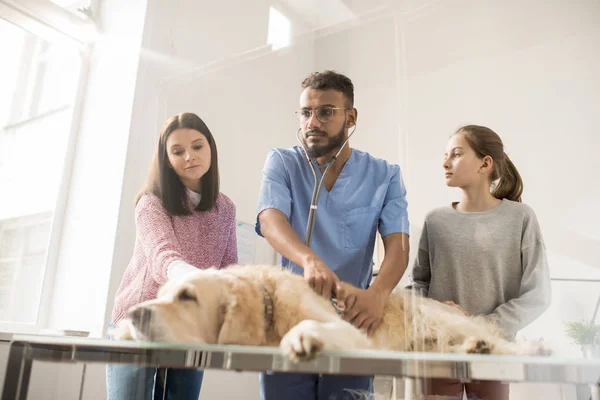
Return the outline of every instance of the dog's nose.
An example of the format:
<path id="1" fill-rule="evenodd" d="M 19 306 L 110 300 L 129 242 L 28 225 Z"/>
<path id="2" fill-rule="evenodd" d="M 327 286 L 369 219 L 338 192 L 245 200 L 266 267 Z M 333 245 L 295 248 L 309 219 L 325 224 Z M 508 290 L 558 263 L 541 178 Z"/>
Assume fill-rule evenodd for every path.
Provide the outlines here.
<path id="1" fill-rule="evenodd" d="M 143 307 L 137 307 L 129 311 L 128 315 L 131 320 L 133 325 L 137 327 L 141 327 L 149 324 L 152 315 L 151 311 L 147 308 Z"/>

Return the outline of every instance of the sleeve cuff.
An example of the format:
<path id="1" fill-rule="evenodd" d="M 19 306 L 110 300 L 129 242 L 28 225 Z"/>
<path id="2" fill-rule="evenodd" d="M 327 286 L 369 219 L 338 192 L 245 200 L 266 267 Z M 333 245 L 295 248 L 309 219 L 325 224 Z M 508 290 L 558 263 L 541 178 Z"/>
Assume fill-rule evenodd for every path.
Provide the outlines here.
<path id="1" fill-rule="evenodd" d="M 259 219 L 260 213 L 267 209 L 275 209 L 283 213 L 288 219 L 289 221 L 291 211 L 290 207 L 281 206 L 277 204 L 270 204 L 268 205 L 262 205 L 258 207 L 256 215 L 255 231 L 260 237 L 264 237 L 263 236 L 261 232 L 261 227 Z"/>
<path id="2" fill-rule="evenodd" d="M 167 277 L 169 281 L 181 279 L 190 274 L 198 271 L 198 268 L 191 265 L 182 260 L 177 260 L 170 263 L 167 268 Z"/>
<path id="3" fill-rule="evenodd" d="M 386 226 L 380 226 L 379 230 L 382 237 L 384 237 L 390 234 L 395 233 L 404 233 L 409 236 L 410 236 L 410 224 L 408 220 L 409 219 L 402 219 L 400 223 L 399 224 L 395 224 L 395 226 L 390 226 L 386 224 Z"/>

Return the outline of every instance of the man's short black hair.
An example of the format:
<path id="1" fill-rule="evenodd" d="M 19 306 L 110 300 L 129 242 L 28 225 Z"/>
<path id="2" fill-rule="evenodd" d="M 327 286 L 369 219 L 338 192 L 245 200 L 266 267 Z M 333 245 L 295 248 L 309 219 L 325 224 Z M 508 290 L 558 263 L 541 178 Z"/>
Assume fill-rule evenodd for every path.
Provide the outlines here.
<path id="1" fill-rule="evenodd" d="M 315 72 L 306 77 L 302 83 L 302 88 L 304 89 L 309 88 L 319 90 L 328 90 L 333 89 L 342 92 L 347 101 L 347 107 L 353 107 L 354 99 L 354 87 L 352 81 L 344 75 L 331 70 L 327 70 L 323 72 Z"/>

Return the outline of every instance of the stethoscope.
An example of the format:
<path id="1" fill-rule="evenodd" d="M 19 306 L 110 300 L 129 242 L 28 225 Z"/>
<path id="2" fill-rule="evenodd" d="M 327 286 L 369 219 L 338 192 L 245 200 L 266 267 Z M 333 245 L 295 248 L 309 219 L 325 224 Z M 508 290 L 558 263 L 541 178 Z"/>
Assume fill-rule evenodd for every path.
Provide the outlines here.
<path id="1" fill-rule="evenodd" d="M 311 168 L 314 179 L 314 186 L 306 229 L 305 242 L 306 246 L 310 248 L 312 236 L 313 235 L 316 218 L 316 213 L 318 206 L 318 202 L 324 180 L 330 168 L 334 164 L 342 150 L 343 150 L 350 138 L 356 130 L 356 123 L 354 129 L 348 136 L 338 151 L 326 165 L 319 166 L 317 162 L 309 157 L 302 141 L 299 136 L 301 129 L 300 127 L 296 134 L 296 138 L 300 144 L 302 149 Z M 322 168 L 325 167 L 325 169 L 320 180 L 317 177 L 316 168 Z"/>
<path id="2" fill-rule="evenodd" d="M 333 165 L 351 137 L 356 130 L 356 123 L 354 129 L 351 133 L 350 133 L 338 151 L 326 165 L 320 167 L 317 162 L 309 157 L 302 141 L 299 136 L 301 129 L 300 127 L 296 133 L 296 137 L 302 149 L 311 168 L 314 179 L 314 184 L 313 191 L 306 230 L 305 241 L 305 245 L 310 248 L 311 246 L 311 241 L 316 219 L 316 213 L 318 206 L 318 202 L 324 179 L 332 165 Z M 331 300 L 332 304 L 339 315 L 343 315 L 346 306 L 340 306 L 335 295 L 332 295 Z M 320 168 L 325 167 L 325 169 L 320 180 L 317 178 L 316 167 Z"/>

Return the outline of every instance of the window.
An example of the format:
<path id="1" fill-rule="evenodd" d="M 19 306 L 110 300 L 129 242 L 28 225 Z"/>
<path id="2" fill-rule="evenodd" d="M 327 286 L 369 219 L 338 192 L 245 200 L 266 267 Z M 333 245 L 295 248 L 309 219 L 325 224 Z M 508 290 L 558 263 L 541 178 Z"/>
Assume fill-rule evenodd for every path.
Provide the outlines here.
<path id="1" fill-rule="evenodd" d="M 14 323 L 35 324 L 40 300 L 45 268 L 47 250 L 49 242 L 52 212 L 46 212 L 35 215 L 22 216 L 9 220 L 0 221 L 0 321 L 9 321 Z"/>
<path id="2" fill-rule="evenodd" d="M 0 185 L 2 192 L 0 199 L 0 326 L 5 330 L 29 331 L 28 327 L 36 327 L 40 319 L 39 310 L 48 276 L 52 269 L 49 249 L 59 233 L 54 230 L 56 218 L 60 218 L 61 201 L 66 195 L 63 182 L 69 171 L 69 148 L 82 66 L 81 45 L 74 41 L 55 41 L 35 34 L 2 18 L 0 13 L 0 53 L 4 55 L 0 68 L 0 135 Z"/>
<path id="3" fill-rule="evenodd" d="M 73 100 L 72 97 L 76 89 L 79 66 L 79 55 L 68 46 L 54 45 L 5 22 L 0 20 L 0 32 L 2 32 L 1 46 L 2 50 L 11 51 L 15 57 L 10 59 L 8 64 L 2 67 L 3 78 L 6 82 L 6 87 L 14 89 L 4 93 L 3 105 L 7 114 L 2 121 L 4 127 L 15 127 L 24 123 L 29 120 L 49 114 L 55 113 L 68 107 Z M 19 37 L 17 46 L 8 44 L 9 38 Z"/>
<path id="4" fill-rule="evenodd" d="M 291 42 L 291 24 L 288 18 L 276 9 L 270 6 L 269 14 L 268 35 L 267 42 L 271 45 L 273 50 L 275 50 L 289 46 Z"/>

